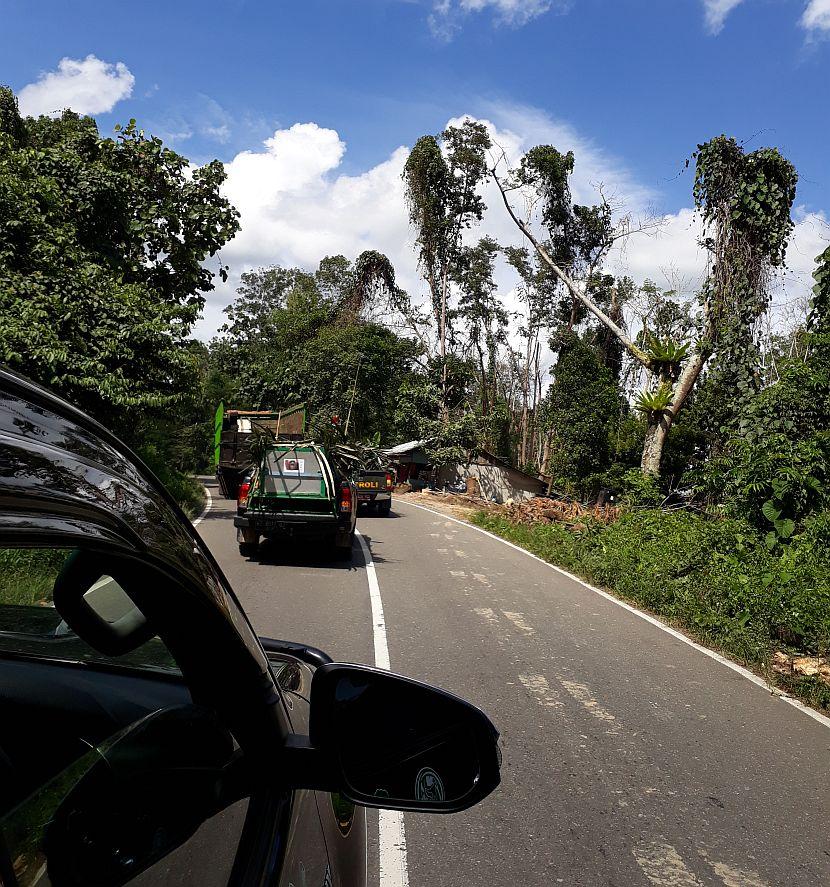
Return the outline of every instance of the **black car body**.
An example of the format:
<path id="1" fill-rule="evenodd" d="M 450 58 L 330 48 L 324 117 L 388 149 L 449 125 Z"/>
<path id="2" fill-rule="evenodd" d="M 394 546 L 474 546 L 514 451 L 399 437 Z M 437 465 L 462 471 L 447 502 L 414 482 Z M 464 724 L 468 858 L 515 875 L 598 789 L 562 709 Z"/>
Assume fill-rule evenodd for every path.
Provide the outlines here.
<path id="1" fill-rule="evenodd" d="M 463 809 L 483 798 L 498 782 L 497 733 L 478 710 L 448 694 L 374 669 L 332 664 L 322 652 L 299 644 L 259 639 L 213 557 L 175 503 L 145 467 L 104 428 L 47 391 L 0 370 L 0 551 L 5 569 L 0 594 L 0 882 L 9 887 L 48 882 L 54 885 L 118 885 L 130 882 L 180 884 L 364 885 L 366 870 L 365 815 L 360 805 L 441 812 Z M 440 798 L 410 797 L 411 769 L 426 759 L 447 785 Z"/>

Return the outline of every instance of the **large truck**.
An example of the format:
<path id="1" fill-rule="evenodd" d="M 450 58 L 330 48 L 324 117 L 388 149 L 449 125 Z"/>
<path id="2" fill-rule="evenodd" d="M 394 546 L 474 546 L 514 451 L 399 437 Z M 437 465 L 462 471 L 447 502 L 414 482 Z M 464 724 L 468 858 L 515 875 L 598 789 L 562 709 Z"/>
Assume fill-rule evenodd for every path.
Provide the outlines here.
<path id="1" fill-rule="evenodd" d="M 214 459 L 218 484 L 222 495 L 229 499 L 236 499 L 240 485 L 253 466 L 253 460 L 250 450 L 251 439 L 258 432 L 268 433 L 275 439 L 290 441 L 302 441 L 305 437 L 306 415 L 305 404 L 299 404 L 280 410 L 249 410 L 225 409 L 224 403 L 220 402 L 215 415 Z"/>

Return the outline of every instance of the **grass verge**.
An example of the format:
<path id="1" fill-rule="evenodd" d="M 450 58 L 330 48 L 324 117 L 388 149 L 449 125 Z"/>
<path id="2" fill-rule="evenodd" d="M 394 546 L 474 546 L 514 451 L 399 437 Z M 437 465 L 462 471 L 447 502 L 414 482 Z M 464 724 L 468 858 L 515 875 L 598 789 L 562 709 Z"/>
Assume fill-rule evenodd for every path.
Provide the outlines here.
<path id="1" fill-rule="evenodd" d="M 497 513 L 478 512 L 471 516 L 472 522 L 664 619 L 699 641 L 760 672 L 766 680 L 824 712 L 830 711 L 830 685 L 820 677 L 777 673 L 772 667 L 773 653 L 783 650 L 791 655 L 825 656 L 830 647 L 830 514 L 817 515 L 784 550 L 771 554 L 751 526 L 736 520 L 709 520 L 689 512 L 664 513 L 653 508 L 627 512 L 616 523 L 606 526 L 589 526 L 578 533 L 561 524 L 518 524 Z"/>

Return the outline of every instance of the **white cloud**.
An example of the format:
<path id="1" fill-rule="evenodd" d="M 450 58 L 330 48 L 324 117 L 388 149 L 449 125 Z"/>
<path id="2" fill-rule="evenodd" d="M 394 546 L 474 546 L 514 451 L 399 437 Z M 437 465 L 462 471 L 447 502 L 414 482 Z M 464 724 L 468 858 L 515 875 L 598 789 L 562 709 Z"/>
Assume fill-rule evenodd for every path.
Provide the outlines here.
<path id="1" fill-rule="evenodd" d="M 341 253 L 352 259 L 365 249 L 377 249 L 387 254 L 395 266 L 399 282 L 416 300 L 425 300 L 425 286 L 418 273 L 413 234 L 409 225 L 401 176 L 408 150 L 399 146 L 381 163 L 353 176 L 339 171 L 347 147 L 337 132 L 309 122 L 276 131 L 257 151 L 241 151 L 226 166 L 228 177 L 224 191 L 241 213 L 242 230 L 222 252 L 222 259 L 231 265 L 231 280 L 209 295 L 205 316 L 196 333 L 208 339 L 223 322 L 222 309 L 231 302 L 242 271 L 273 263 L 313 270 L 323 256 Z M 648 277 L 662 287 L 676 289 L 689 299 L 697 291 L 706 268 L 706 253 L 698 247 L 700 222 L 691 206 L 666 214 L 653 209 L 659 195 L 638 181 L 623 164 L 573 128 L 533 108 L 494 103 L 486 107 L 488 129 L 512 165 L 533 144 L 552 144 L 575 153 L 576 163 L 571 183 L 573 199 L 581 203 L 597 202 L 597 185 L 624 211 L 638 217 L 661 216 L 662 224 L 656 233 L 634 235 L 609 258 L 609 272 L 630 275 L 638 284 Z M 789 270 L 779 276 L 774 299 L 781 310 L 802 307 L 809 293 L 814 258 L 830 240 L 830 229 L 821 214 L 798 210 L 796 230 L 788 253 Z M 522 236 L 505 212 L 492 183 L 483 192 L 488 208 L 483 223 L 468 232 L 469 241 L 489 233 L 501 244 L 523 244 Z M 516 275 L 505 265 L 498 269 L 497 283 L 510 304 Z"/>
<path id="2" fill-rule="evenodd" d="M 385 161 L 355 176 L 337 173 L 347 147 L 336 132 L 310 122 L 279 130 L 263 143 L 262 150 L 240 152 L 226 166 L 225 194 L 240 211 L 242 230 L 222 252 L 222 259 L 231 265 L 232 279 L 211 293 L 197 334 L 209 338 L 223 321 L 222 308 L 231 302 L 240 274 L 246 269 L 274 263 L 313 269 L 324 255 L 341 253 L 352 259 L 365 249 L 377 249 L 388 255 L 396 268 L 400 284 L 416 298 L 424 294 L 424 286 L 418 274 L 413 235 L 409 225 L 401 176 L 408 151 L 405 147 L 396 148 Z M 596 201 L 595 185 L 602 182 L 608 193 L 632 212 L 645 212 L 654 195 L 637 182 L 619 162 L 570 127 L 533 108 L 500 104 L 486 105 L 490 135 L 506 152 L 511 164 L 534 144 L 545 143 L 575 152 L 577 160 L 572 189 L 575 200 L 587 203 Z M 492 183 L 484 191 L 489 210 L 482 225 L 469 231 L 470 240 L 489 234 L 503 244 L 522 243 L 521 236 L 500 205 L 499 195 Z M 512 270 L 501 268 L 497 280 L 505 293 L 516 284 Z"/>
<path id="3" fill-rule="evenodd" d="M 231 264 L 232 280 L 212 293 L 196 334 L 208 338 L 223 321 L 222 309 L 232 301 L 234 289 L 243 270 L 274 263 L 314 269 L 323 256 L 341 253 L 352 259 L 365 249 L 379 249 L 389 256 L 399 273 L 401 284 L 408 288 L 418 287 L 414 255 L 405 204 L 401 174 L 408 151 L 404 148 L 395 149 L 387 160 L 358 175 L 336 174 L 347 147 L 336 132 L 309 122 L 278 131 L 263 143 L 263 150 L 239 152 L 226 166 L 225 194 L 240 211 L 242 230 L 222 252 L 222 260 Z"/>
<path id="4" fill-rule="evenodd" d="M 809 0 L 800 20 L 800 25 L 805 29 L 812 32 L 819 31 L 830 32 L 830 0 Z"/>
<path id="5" fill-rule="evenodd" d="M 454 33 L 458 30 L 465 15 L 489 10 L 493 12 L 497 24 L 519 27 L 526 24 L 533 19 L 544 14 L 554 7 L 560 11 L 566 11 L 570 6 L 570 0 L 435 0 L 429 20 L 430 27 L 434 34 L 443 39 L 451 39 Z"/>
<path id="6" fill-rule="evenodd" d="M 91 54 L 84 59 L 62 58 L 56 71 L 42 73 L 36 82 L 24 86 L 18 95 L 20 109 L 22 114 L 31 116 L 60 114 L 62 110 L 69 108 L 80 114 L 95 114 L 109 112 L 117 102 L 130 96 L 136 79 L 123 62 L 108 63 Z"/>
<path id="7" fill-rule="evenodd" d="M 459 7 L 466 12 L 480 12 L 486 9 L 491 9 L 496 13 L 499 20 L 512 25 L 522 25 L 548 11 L 552 5 L 552 0 L 459 0 Z"/>
<path id="8" fill-rule="evenodd" d="M 707 29 L 711 34 L 718 34 L 724 26 L 725 20 L 731 11 L 740 4 L 744 0 L 703 0 L 704 6 L 705 21 Z"/>

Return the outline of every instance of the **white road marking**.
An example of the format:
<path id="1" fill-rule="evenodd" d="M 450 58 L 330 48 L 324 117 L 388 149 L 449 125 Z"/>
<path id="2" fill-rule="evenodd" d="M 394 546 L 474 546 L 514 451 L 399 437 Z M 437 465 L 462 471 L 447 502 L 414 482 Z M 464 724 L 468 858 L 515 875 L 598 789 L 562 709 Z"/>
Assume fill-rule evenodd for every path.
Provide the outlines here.
<path id="1" fill-rule="evenodd" d="M 379 825 L 379 879 L 380 887 L 408 887 L 409 883 L 404 818 L 402 812 L 382 809 L 378 813 Z M 360 532 L 355 529 L 355 536 L 360 546 L 363 555 L 369 589 L 373 629 L 375 664 L 378 668 L 390 670 L 390 663 L 383 605 L 375 568 L 370 549 Z"/>
<path id="2" fill-rule="evenodd" d="M 456 578 L 466 578 L 466 572 L 457 570 L 450 570 L 450 575 Z"/>
<path id="3" fill-rule="evenodd" d="M 705 853 L 701 853 L 727 887 L 770 887 L 767 883 L 762 880 L 758 874 L 752 871 L 742 870 L 724 863 L 720 863 L 709 860 Z"/>
<path id="4" fill-rule="evenodd" d="M 560 679 L 560 682 L 566 691 L 575 699 L 594 717 L 601 720 L 610 722 L 616 720 L 615 716 L 602 707 L 594 697 L 590 688 L 583 684 L 567 680 Z"/>
<path id="5" fill-rule="evenodd" d="M 490 608 L 476 608 L 473 610 L 489 624 L 495 627 L 499 626 L 499 620 L 494 610 Z"/>
<path id="6" fill-rule="evenodd" d="M 535 630 L 527 621 L 522 613 L 514 612 L 502 611 L 505 617 L 509 620 L 525 635 L 530 636 L 535 634 Z"/>
<path id="7" fill-rule="evenodd" d="M 536 698 L 540 705 L 544 707 L 553 707 L 562 706 L 563 704 L 558 698 L 558 694 L 550 687 L 546 678 L 541 674 L 527 675 L 519 674 L 518 676 L 520 681 L 527 691 Z"/>
<path id="8" fill-rule="evenodd" d="M 491 584 L 486 574 L 474 573 L 471 575 L 479 582 L 483 585 L 488 586 Z"/>
<path id="9" fill-rule="evenodd" d="M 680 632 L 666 625 L 655 617 L 640 610 L 605 591 L 589 584 L 584 580 L 573 574 L 548 562 L 515 544 L 479 527 L 456 518 L 448 518 L 456 522 L 503 544 L 537 561 L 546 567 L 578 583 L 587 589 L 655 626 L 659 629 L 736 673 L 790 705 L 824 726 L 830 728 L 830 718 L 816 711 L 798 700 L 783 693 L 747 669 L 721 655 L 695 642 Z M 396 501 L 441 516 L 443 514 L 425 506 L 399 499 Z"/>
<path id="10" fill-rule="evenodd" d="M 194 527 L 198 526 L 203 520 L 209 511 L 212 505 L 212 497 L 210 491 L 207 486 L 203 486 L 206 494 L 206 503 L 201 513 L 193 522 Z"/>
<path id="11" fill-rule="evenodd" d="M 454 550 L 455 556 L 461 559 L 466 559 L 467 557 L 466 553 L 462 550 Z"/>
<path id="12" fill-rule="evenodd" d="M 641 845 L 633 849 L 633 854 L 649 882 L 656 887 L 702 887 L 702 882 L 686 866 L 676 849 L 670 845 L 655 842 Z"/>

